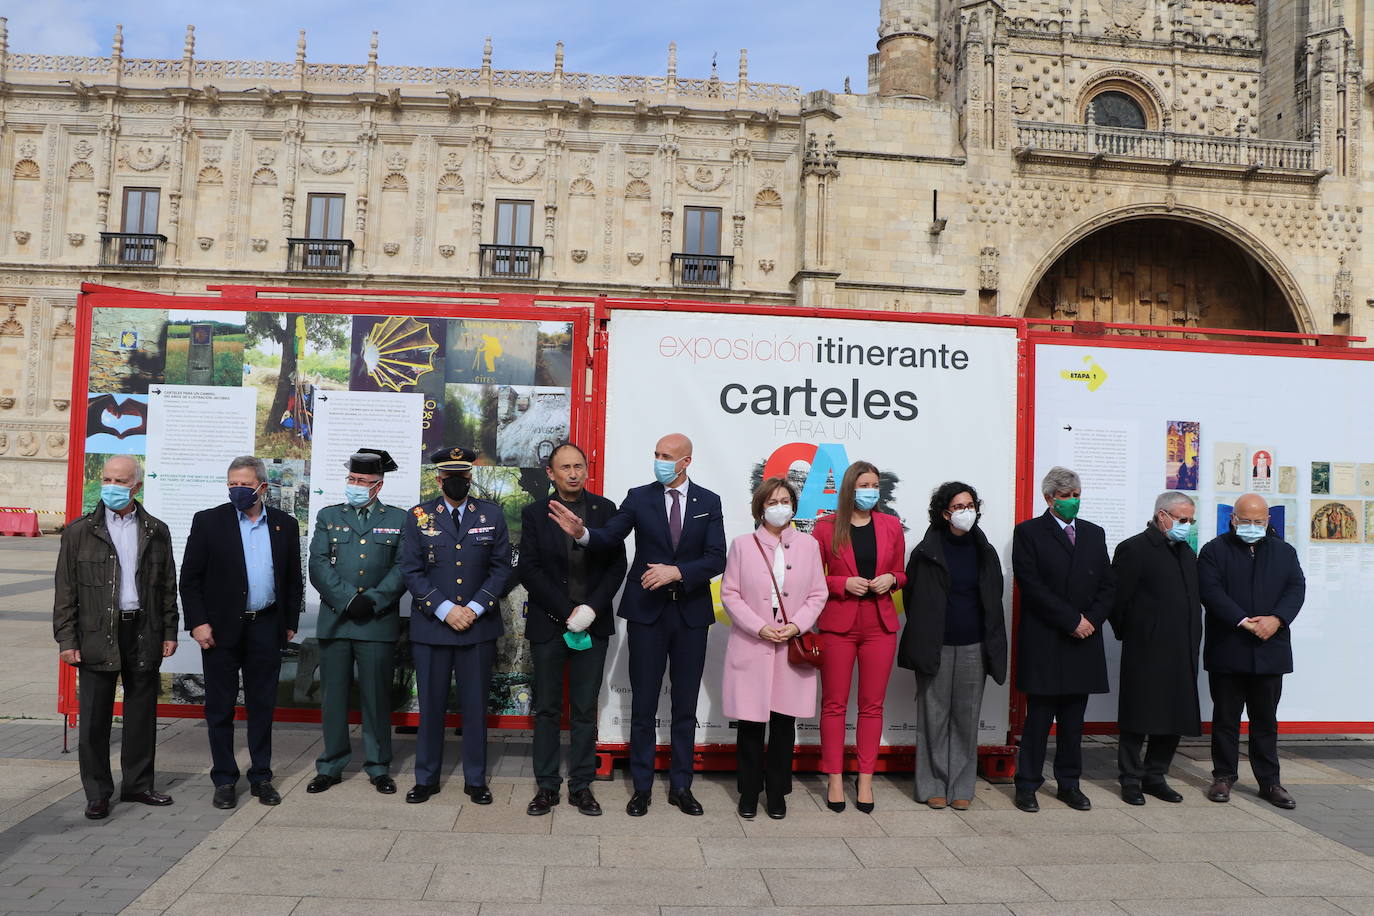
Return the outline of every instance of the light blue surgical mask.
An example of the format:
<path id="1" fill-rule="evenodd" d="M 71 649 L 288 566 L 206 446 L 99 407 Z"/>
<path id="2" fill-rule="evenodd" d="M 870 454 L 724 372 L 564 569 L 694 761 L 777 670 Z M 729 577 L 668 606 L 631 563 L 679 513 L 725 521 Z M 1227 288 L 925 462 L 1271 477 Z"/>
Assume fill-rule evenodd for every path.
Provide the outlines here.
<path id="1" fill-rule="evenodd" d="M 1238 537 L 1248 544 L 1253 544 L 1263 539 L 1267 533 L 1267 526 L 1262 524 L 1236 524 L 1235 531 Z"/>
<path id="2" fill-rule="evenodd" d="M 1173 525 L 1167 530 L 1167 537 L 1172 540 L 1179 542 L 1186 542 L 1192 532 L 1193 524 L 1191 521 L 1184 521 L 1174 520 Z"/>
<path id="3" fill-rule="evenodd" d="M 132 500 L 131 488 L 113 484 L 104 484 L 101 488 L 101 499 L 105 506 L 114 511 L 119 512 L 126 508 Z"/>
<path id="4" fill-rule="evenodd" d="M 371 487 L 362 485 L 350 484 L 346 484 L 344 492 L 344 496 L 346 503 L 350 506 L 357 508 L 366 505 L 371 499 Z"/>
<path id="5" fill-rule="evenodd" d="M 873 509 L 877 505 L 879 498 L 879 488 L 859 488 L 855 490 L 854 500 L 856 508 L 866 511 Z"/>
<path id="6" fill-rule="evenodd" d="M 667 486 L 673 483 L 678 477 L 677 462 L 668 460 L 656 459 L 654 462 L 654 474 L 657 481 L 662 485 Z"/>

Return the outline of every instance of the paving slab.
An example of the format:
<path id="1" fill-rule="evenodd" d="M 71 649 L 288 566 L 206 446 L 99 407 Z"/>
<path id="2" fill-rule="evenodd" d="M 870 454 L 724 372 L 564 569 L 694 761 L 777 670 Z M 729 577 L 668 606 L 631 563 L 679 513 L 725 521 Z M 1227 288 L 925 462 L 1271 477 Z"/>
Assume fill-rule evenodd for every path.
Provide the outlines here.
<path id="1" fill-rule="evenodd" d="M 326 861 L 380 861 L 385 859 L 400 834 L 395 830 L 280 826 L 269 824 L 259 824 L 246 832 L 226 853 L 232 855 L 283 859 L 294 858 L 316 858 Z"/>
<path id="2" fill-rule="evenodd" d="M 707 867 L 795 868 L 861 868 L 861 863 L 843 839 L 831 837 L 751 837 L 747 838 L 716 838 L 702 844 Z"/>
<path id="3" fill-rule="evenodd" d="M 777 904 L 784 906 L 839 907 L 852 905 L 939 903 L 944 900 L 916 868 L 873 868 L 864 870 L 765 869 L 762 873 Z"/>
<path id="4" fill-rule="evenodd" d="M 461 863 L 465 865 L 504 865 L 516 867 L 522 864 L 595 866 L 599 864 L 599 845 L 597 837 L 536 835 L 515 835 L 496 833 L 479 833 L 408 831 L 400 834 L 387 857 L 388 861 L 427 863 Z"/>
<path id="5" fill-rule="evenodd" d="M 863 866 L 869 868 L 957 865 L 961 862 L 941 838 L 931 837 L 848 837 L 845 842 Z"/>
<path id="6" fill-rule="evenodd" d="M 1026 866 L 1022 870 L 1056 900 L 1184 899 L 1258 896 L 1251 887 L 1210 864 L 1188 863 L 1159 863 L 1155 864 L 1093 864 Z"/>
<path id="7" fill-rule="evenodd" d="M 1343 916 L 1344 911 L 1331 902 L 1315 897 L 1290 897 L 1260 898 L 1249 897 L 1236 899 L 1151 901 L 1137 900 L 1119 901 L 1118 905 L 1132 916 Z"/>
<path id="8" fill-rule="evenodd" d="M 1255 861 L 1221 863 L 1217 866 L 1267 896 L 1374 896 L 1374 872 L 1349 862 L 1340 860 L 1322 860 L 1318 861 Z"/>
<path id="9" fill-rule="evenodd" d="M 921 867 L 920 872 L 946 903 L 1004 903 L 1049 900 L 1050 896 L 1018 868 L 1009 866 L 960 866 L 956 867 Z"/>
<path id="10" fill-rule="evenodd" d="M 425 900 L 448 900 L 478 902 L 540 902 L 545 870 L 538 863 L 518 861 L 494 865 L 471 865 L 464 862 L 437 864 L 434 868 L 433 877 L 423 895 Z"/>
<path id="11" fill-rule="evenodd" d="M 1241 831 L 1234 833 L 1155 833 L 1127 834 L 1120 839 L 1160 862 L 1241 862 L 1257 860 L 1319 860 L 1332 858 L 1331 843 L 1319 837 L 1307 838 L 1270 831 Z"/>
<path id="12" fill-rule="evenodd" d="M 1010 911 L 1001 904 L 976 904 L 958 905 L 936 904 L 896 904 L 892 905 L 849 905 L 844 908 L 845 913 L 855 916 L 937 916 L 1008 916 Z M 661 910 L 661 916 L 742 916 L 739 908 L 720 907 L 693 907 L 663 906 Z M 779 906 L 765 910 L 771 916 L 819 916 L 829 910 L 818 907 L 798 906 Z"/>
<path id="13" fill-rule="evenodd" d="M 599 840 L 599 867 L 666 868 L 704 868 L 706 864 L 699 839 L 695 837 L 671 837 L 601 836 Z M 713 838 L 709 842 L 719 842 L 722 838 Z"/>
<path id="14" fill-rule="evenodd" d="M 249 888 L 267 894 L 354 899 L 421 899 L 436 869 L 432 864 L 341 862 L 324 862 L 225 856 L 209 868 L 193 888 L 200 893 L 237 894 Z"/>
<path id="15" fill-rule="evenodd" d="M 762 908 L 771 907 L 774 901 L 758 869 L 642 869 L 638 868 L 588 869 L 553 866 L 545 869 L 543 902 L 556 904 L 671 905 L 681 906 L 694 905 Z"/>
<path id="16" fill-rule="evenodd" d="M 991 836 L 947 837 L 941 841 L 961 863 L 968 866 L 1006 866 L 1080 864 L 1086 862 L 1109 864 L 1146 863 L 1154 860 L 1139 848 L 1115 836 L 1060 834 L 1052 837 L 1036 838 L 1030 841 L 1023 837 Z"/>
<path id="17" fill-rule="evenodd" d="M 275 896 L 239 893 L 235 894 L 189 893 L 183 896 L 164 912 L 169 916 L 240 916 L 245 913 L 251 913 L 255 916 L 289 916 L 302 899 L 297 896 Z"/>
<path id="18" fill-rule="evenodd" d="M 1097 810 L 1085 812 L 1041 808 L 1041 812 L 1030 814 L 1018 810 L 1000 811 L 967 812 L 959 820 L 967 827 L 966 833 L 988 836 L 1019 836 L 1119 834 L 1138 830 L 1140 822 L 1133 819 L 1121 809 Z"/>
<path id="19" fill-rule="evenodd" d="M 478 916 L 484 904 L 472 902 L 408 900 L 388 900 L 382 907 L 374 900 L 345 900 L 334 898 L 307 897 L 302 899 L 290 916 Z"/>

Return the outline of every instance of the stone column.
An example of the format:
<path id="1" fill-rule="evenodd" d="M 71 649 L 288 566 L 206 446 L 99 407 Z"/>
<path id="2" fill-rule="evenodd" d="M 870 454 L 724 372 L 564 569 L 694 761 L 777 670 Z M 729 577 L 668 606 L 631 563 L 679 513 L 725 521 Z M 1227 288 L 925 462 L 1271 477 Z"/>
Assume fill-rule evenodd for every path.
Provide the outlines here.
<path id="1" fill-rule="evenodd" d="M 883 97 L 898 97 L 924 99 L 936 98 L 938 90 L 936 31 L 938 26 L 934 0 L 881 0 L 878 51 L 878 94 Z"/>

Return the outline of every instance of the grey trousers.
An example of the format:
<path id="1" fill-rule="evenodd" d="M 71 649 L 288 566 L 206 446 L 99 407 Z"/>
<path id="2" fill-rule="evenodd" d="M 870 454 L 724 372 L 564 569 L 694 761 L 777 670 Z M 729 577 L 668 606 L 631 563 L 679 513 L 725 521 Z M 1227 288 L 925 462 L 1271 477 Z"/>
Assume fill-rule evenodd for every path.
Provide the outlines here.
<path id="1" fill-rule="evenodd" d="M 964 646 L 942 646 L 939 670 L 934 677 L 917 676 L 917 702 L 918 732 L 916 758 L 915 799 L 923 802 L 935 797 L 950 799 L 973 799 L 977 773 L 977 749 L 979 718 L 986 677 L 981 643 Z"/>

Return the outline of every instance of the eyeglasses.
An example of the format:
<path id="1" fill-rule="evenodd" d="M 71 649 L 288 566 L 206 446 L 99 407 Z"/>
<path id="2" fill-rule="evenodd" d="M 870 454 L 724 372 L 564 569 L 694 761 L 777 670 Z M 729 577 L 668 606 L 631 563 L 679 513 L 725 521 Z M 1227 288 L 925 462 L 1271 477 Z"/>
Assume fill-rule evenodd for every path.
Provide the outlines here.
<path id="1" fill-rule="evenodd" d="M 1237 524 L 1246 525 L 1269 525 L 1269 520 L 1267 517 L 1262 519 L 1249 519 L 1236 516 L 1232 516 Z"/>
<path id="2" fill-rule="evenodd" d="M 952 513 L 955 512 L 967 510 L 976 510 L 977 506 L 973 503 L 962 503 L 960 504 L 950 505 L 947 511 Z"/>
<path id="3" fill-rule="evenodd" d="M 349 475 L 346 479 L 346 483 L 353 485 L 370 487 L 382 482 L 379 480 L 367 479 Z"/>
<path id="4" fill-rule="evenodd" d="M 1185 522 L 1190 523 L 1194 520 L 1191 518 L 1177 516 L 1165 509 L 1158 510 L 1163 512 L 1176 522 Z"/>

